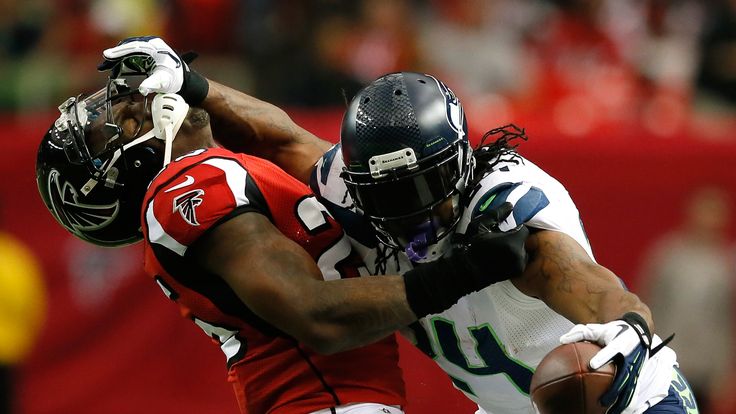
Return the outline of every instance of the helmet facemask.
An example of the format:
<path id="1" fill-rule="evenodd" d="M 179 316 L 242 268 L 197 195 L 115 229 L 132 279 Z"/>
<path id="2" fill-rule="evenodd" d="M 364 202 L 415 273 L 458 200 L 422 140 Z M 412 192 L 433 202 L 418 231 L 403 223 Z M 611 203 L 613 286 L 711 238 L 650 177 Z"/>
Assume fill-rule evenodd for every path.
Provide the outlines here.
<path id="1" fill-rule="evenodd" d="M 412 148 L 373 157 L 370 162 L 371 173 L 357 173 L 344 170 L 343 177 L 357 207 L 368 218 L 375 229 L 380 242 L 392 248 L 404 250 L 413 262 L 431 261 L 441 257 L 449 246 L 449 237 L 460 219 L 460 196 L 469 175 L 469 148 L 464 141 L 459 140 L 444 150 L 417 163 Z"/>
<path id="2" fill-rule="evenodd" d="M 341 134 L 341 145 L 345 167 L 343 177 L 357 208 L 363 212 L 377 231 L 379 241 L 393 249 L 403 249 L 413 262 L 422 262 L 437 259 L 449 249 L 449 238 L 461 216 L 460 196 L 470 178 L 473 162 L 467 136 L 467 126 L 461 102 L 444 83 L 429 75 L 412 72 L 400 72 L 383 75 L 361 90 L 350 103 L 343 119 Z"/>
<path id="3" fill-rule="evenodd" d="M 152 99 L 141 96 L 136 85 L 146 76 L 133 76 L 129 73 L 124 76 L 110 77 L 105 88 L 87 96 L 71 97 L 59 107 L 61 114 L 47 133 L 39 148 L 37 163 L 37 180 L 42 198 L 58 222 L 79 238 L 103 246 L 120 246 L 140 240 L 140 208 L 147 186 L 153 178 L 170 160 L 173 140 L 187 115 L 189 107 L 180 96 L 172 94 L 158 94 Z M 163 152 L 160 145 L 149 145 L 152 138 L 164 140 Z M 144 123 L 150 119 L 154 125 L 150 131 L 143 131 Z M 136 122 L 130 126 L 124 122 Z"/>

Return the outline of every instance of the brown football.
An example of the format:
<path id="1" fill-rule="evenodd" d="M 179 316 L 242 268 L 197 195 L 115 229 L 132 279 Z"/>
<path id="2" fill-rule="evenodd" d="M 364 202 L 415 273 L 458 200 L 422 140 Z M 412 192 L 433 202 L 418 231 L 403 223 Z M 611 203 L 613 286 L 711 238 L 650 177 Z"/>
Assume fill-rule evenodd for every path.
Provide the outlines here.
<path id="1" fill-rule="evenodd" d="M 606 408 L 599 403 L 600 396 L 611 386 L 615 373 L 615 366 L 610 363 L 595 371 L 591 370 L 588 364 L 591 358 L 602 348 L 598 345 L 588 342 L 579 342 L 570 344 L 564 344 L 554 349 L 542 359 L 532 378 L 530 389 L 530 396 L 540 414 L 564 414 L 577 413 L 584 414 L 605 413 Z"/>

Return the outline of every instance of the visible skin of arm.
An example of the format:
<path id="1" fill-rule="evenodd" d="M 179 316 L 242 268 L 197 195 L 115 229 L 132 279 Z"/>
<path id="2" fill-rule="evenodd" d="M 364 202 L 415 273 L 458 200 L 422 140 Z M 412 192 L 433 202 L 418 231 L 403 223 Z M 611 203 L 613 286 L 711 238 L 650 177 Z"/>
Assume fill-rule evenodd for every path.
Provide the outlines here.
<path id="1" fill-rule="evenodd" d="M 313 168 L 318 159 L 333 145 L 319 138 L 299 126 L 280 108 L 208 79 L 209 88 L 208 97 L 199 105 L 210 114 L 212 130 L 215 137 L 223 146 L 233 151 L 251 154 L 271 161 L 304 183 L 308 183 Z"/>
<path id="2" fill-rule="evenodd" d="M 260 317 L 318 352 L 326 354 L 343 351 L 374 342 L 411 323 L 417 319 L 407 302 L 403 277 L 398 275 L 375 277 L 363 277 L 324 281 L 318 268 L 311 256 L 297 244 L 280 233 L 265 216 L 257 213 L 244 213 L 217 226 L 199 242 L 194 253 L 195 260 L 205 268 L 223 278 L 245 304 Z"/>
<path id="3" fill-rule="evenodd" d="M 554 310 L 575 323 L 603 323 L 618 319 L 627 312 L 633 311 L 643 316 L 653 333 L 654 328 L 650 310 L 636 295 L 625 290 L 616 276 L 609 270 L 591 260 L 583 248 L 572 238 L 560 232 L 544 230 L 532 235 L 526 242 L 531 261 L 523 275 L 511 280 L 520 290 L 530 296 L 538 297 Z M 291 175 L 306 183 L 316 162 L 331 145 L 295 124 L 291 118 L 280 108 L 209 80 L 209 94 L 201 106 L 211 114 L 214 134 L 224 146 L 232 150 L 242 151 L 269 159 Z"/>
<path id="4" fill-rule="evenodd" d="M 527 240 L 526 247 L 530 257 L 530 261 L 524 273 L 519 278 L 511 279 L 515 286 L 528 295 L 541 299 L 551 308 L 575 323 L 605 323 L 619 318 L 628 312 L 636 312 L 646 320 L 651 332 L 655 332 L 650 310 L 636 295 L 624 289 L 616 275 L 606 268 L 594 262 L 580 245 L 572 237 L 560 232 L 543 230 L 532 234 Z"/>

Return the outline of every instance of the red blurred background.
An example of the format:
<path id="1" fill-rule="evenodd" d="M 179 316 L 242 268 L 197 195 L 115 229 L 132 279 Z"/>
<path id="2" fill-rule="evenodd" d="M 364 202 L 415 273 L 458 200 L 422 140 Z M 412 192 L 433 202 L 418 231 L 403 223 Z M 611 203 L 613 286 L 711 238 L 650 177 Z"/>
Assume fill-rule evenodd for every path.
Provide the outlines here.
<path id="1" fill-rule="evenodd" d="M 137 246 L 118 250 L 91 247 L 67 235 L 51 218 L 37 195 L 33 168 L 37 143 L 53 116 L 38 116 L 2 120 L 1 142 L 10 147 L 0 153 L 0 189 L 4 227 L 25 242 L 37 254 L 47 278 L 49 315 L 33 352 L 20 372 L 19 392 L 21 413 L 133 413 L 145 407 L 148 412 L 166 413 L 237 412 L 234 398 L 225 380 L 224 358 L 193 324 L 179 316 L 176 308 L 140 270 L 141 256 Z M 598 260 L 619 275 L 636 290 L 637 270 L 647 245 L 679 221 L 680 207 L 691 190 L 705 183 L 720 184 L 736 197 L 736 141 L 729 138 L 736 134 L 736 125 L 692 120 L 691 127 L 665 139 L 637 127 L 614 128 L 586 137 L 570 137 L 548 127 L 548 118 L 519 120 L 531 138 L 518 150 L 564 183 L 579 207 Z M 473 406 L 451 387 L 445 375 L 433 363 L 404 343 L 402 355 L 410 401 L 407 413 L 472 412 Z M 340 110 L 291 110 L 292 117 L 313 132 L 331 140 L 338 139 Z M 471 122 L 471 136 L 479 137 L 487 126 Z M 702 139 L 703 132 L 708 131 L 711 139 Z"/>
<path id="2" fill-rule="evenodd" d="M 564 183 L 579 208 L 597 260 L 615 272 L 637 293 L 645 281 L 639 272 L 652 243 L 681 224 L 683 211 L 696 189 L 714 184 L 736 201 L 736 0 L 271 0 L 140 0 L 133 2 L 114 0 L 0 1 L 0 143 L 0 222 L 2 230 L 17 237 L 40 262 L 47 299 L 45 323 L 23 360 L 0 361 L 16 367 L 17 414 L 167 413 L 238 412 L 225 378 L 224 357 L 194 325 L 180 317 L 177 309 L 142 272 L 139 247 L 114 250 L 91 247 L 67 235 L 52 219 L 37 196 L 33 167 L 37 144 L 56 115 L 54 108 L 68 96 L 99 89 L 105 77 L 94 70 L 103 49 L 130 35 L 159 34 L 179 51 L 197 50 L 201 55 L 192 66 L 207 76 L 287 108 L 296 121 L 327 140 L 338 140 L 341 106 L 360 86 L 385 73 L 402 69 L 436 74 L 462 99 L 474 142 L 487 130 L 511 122 L 525 128 L 530 138 L 518 150 Z M 433 363 L 402 342 L 402 358 L 410 400 L 408 414 L 475 411 Z M 720 400 L 736 399 L 733 382 L 723 381 L 714 389 Z M 723 240 L 733 244 L 736 220 L 731 220 Z M 677 336 L 674 349 L 688 347 L 688 334 Z M 732 325 L 708 334 L 734 337 Z M 722 413 L 734 412 L 736 405 L 723 404 Z M 731 282 L 736 287 L 736 266 L 732 267 Z M 700 274 L 692 274 L 692 285 L 698 285 Z"/>

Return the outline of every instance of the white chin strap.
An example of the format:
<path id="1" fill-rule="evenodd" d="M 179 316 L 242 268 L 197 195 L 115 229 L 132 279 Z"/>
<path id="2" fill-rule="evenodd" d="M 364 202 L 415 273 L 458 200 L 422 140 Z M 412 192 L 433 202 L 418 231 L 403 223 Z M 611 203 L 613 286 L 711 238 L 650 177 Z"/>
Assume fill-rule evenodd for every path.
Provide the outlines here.
<path id="1" fill-rule="evenodd" d="M 185 119 L 188 113 L 189 106 L 182 97 L 176 94 L 156 94 L 153 99 L 151 109 L 152 113 L 153 129 L 126 144 L 115 152 L 107 164 L 105 171 L 101 176 L 106 181 L 106 185 L 112 186 L 117 178 L 107 175 L 121 155 L 123 151 L 142 143 L 152 138 L 163 140 L 165 144 L 164 154 L 163 167 L 167 166 L 171 162 L 173 142 Z M 82 192 L 85 196 L 97 185 L 98 180 L 92 177 L 82 188 Z"/>
<path id="2" fill-rule="evenodd" d="M 152 101 L 152 105 L 151 109 L 152 113 L 153 129 L 123 146 L 123 151 L 148 140 L 153 137 L 165 141 L 164 159 L 163 168 L 171 161 L 173 142 L 185 119 L 188 113 L 189 106 L 182 97 L 176 94 L 166 93 L 168 94 L 156 94 Z M 117 153 L 113 160 L 110 164 L 113 164 L 118 155 Z"/>
<path id="3" fill-rule="evenodd" d="M 168 94 L 156 94 L 152 103 L 152 117 L 154 126 L 153 130 L 156 138 L 165 141 L 165 149 L 163 165 L 164 167 L 170 163 L 173 141 L 188 113 L 189 106 L 180 95 L 167 93 Z"/>

